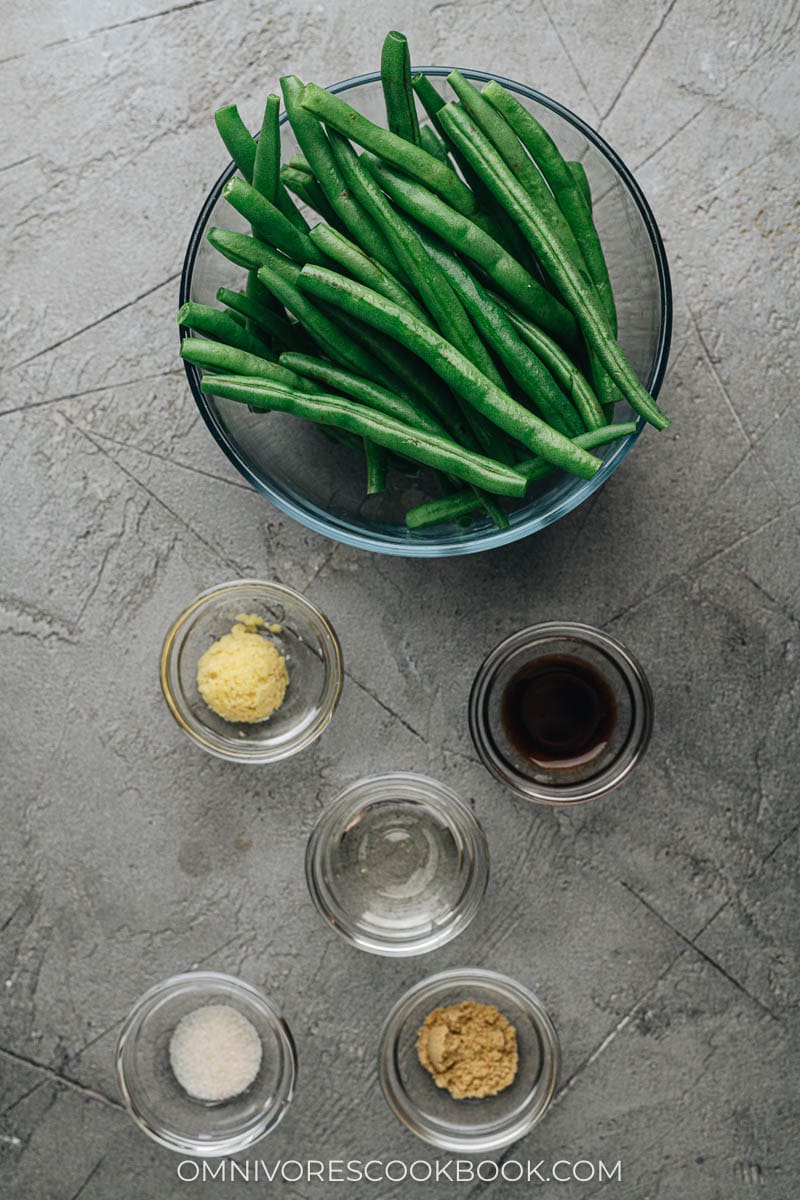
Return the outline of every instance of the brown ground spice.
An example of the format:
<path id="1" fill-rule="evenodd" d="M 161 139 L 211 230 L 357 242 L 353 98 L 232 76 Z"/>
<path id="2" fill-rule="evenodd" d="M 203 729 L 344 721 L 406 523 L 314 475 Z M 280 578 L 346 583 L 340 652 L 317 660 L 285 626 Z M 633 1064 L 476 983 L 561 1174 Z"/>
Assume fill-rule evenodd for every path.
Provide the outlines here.
<path id="1" fill-rule="evenodd" d="M 437 1086 L 448 1090 L 454 1099 L 481 1098 L 493 1095 L 507 1088 L 514 1080 L 518 1067 L 517 1035 L 514 1026 L 493 1006 L 466 1000 L 456 1004 L 431 1010 L 418 1033 L 417 1050 L 420 1063 L 432 1076 Z"/>

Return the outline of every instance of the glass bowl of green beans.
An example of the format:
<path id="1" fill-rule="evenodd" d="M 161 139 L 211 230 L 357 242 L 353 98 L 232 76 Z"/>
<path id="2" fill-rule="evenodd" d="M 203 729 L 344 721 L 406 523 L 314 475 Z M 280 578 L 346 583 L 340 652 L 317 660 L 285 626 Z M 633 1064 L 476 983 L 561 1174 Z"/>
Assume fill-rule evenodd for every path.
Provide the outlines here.
<path id="1" fill-rule="evenodd" d="M 645 424 L 624 399 L 618 402 L 611 419 L 627 431 L 606 444 L 593 444 L 591 450 L 603 463 L 590 479 L 558 470 L 532 473 L 524 497 L 497 500 L 504 515 L 503 528 L 484 510 L 413 527 L 409 512 L 442 495 L 447 473 L 390 454 L 382 491 L 367 495 L 365 465 L 359 439 L 338 440 L 325 429 L 285 411 L 256 411 L 252 405 L 203 391 L 203 366 L 185 361 L 188 380 L 199 410 L 214 438 L 245 479 L 280 510 L 307 527 L 346 544 L 382 553 L 416 557 L 435 557 L 473 553 L 517 541 L 561 519 L 596 492 L 624 460 Z M 672 320 L 670 276 L 664 246 L 650 207 L 630 171 L 600 135 L 559 103 L 530 88 L 493 74 L 464 70 L 463 77 L 480 87 L 495 80 L 533 114 L 554 140 L 566 160 L 583 168 L 584 184 L 607 263 L 618 317 L 619 341 L 635 373 L 653 399 L 657 398 L 667 368 Z M 214 305 L 220 288 L 243 288 L 244 270 L 219 254 L 207 237 L 214 227 L 247 233 L 251 226 L 227 201 L 222 191 L 238 170 L 232 162 L 213 186 L 202 207 L 189 242 L 181 281 L 180 304 Z M 341 82 L 328 89 L 370 120 L 385 125 L 384 97 L 379 72 Z M 280 125 L 281 159 L 287 163 L 298 156 L 299 145 L 284 113 Z M 452 100 L 445 67 L 414 68 L 442 95 Z M 300 204 L 300 209 L 311 225 L 320 218 Z M 420 380 L 430 378 L 430 372 L 419 362 Z M 422 129 L 429 120 L 418 104 Z"/>

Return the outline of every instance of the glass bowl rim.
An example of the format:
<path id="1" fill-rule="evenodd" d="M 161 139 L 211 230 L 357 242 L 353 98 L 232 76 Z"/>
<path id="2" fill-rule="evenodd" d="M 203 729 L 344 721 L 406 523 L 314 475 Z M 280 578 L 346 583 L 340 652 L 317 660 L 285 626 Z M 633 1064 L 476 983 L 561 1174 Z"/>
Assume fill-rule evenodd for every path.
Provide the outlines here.
<path id="1" fill-rule="evenodd" d="M 491 1153 L 511 1144 L 528 1134 L 546 1113 L 555 1093 L 560 1065 L 560 1045 L 557 1032 L 545 1005 L 531 989 L 506 974 L 486 968 L 472 967 L 444 969 L 418 982 L 405 991 L 389 1012 L 381 1031 L 378 1054 L 378 1075 L 384 1097 L 391 1110 L 406 1128 L 431 1145 L 452 1152 Z M 542 1049 L 542 1071 L 546 1081 L 543 1089 L 537 1089 L 526 1111 L 494 1133 L 483 1130 L 476 1134 L 450 1135 L 429 1124 L 409 1098 L 396 1070 L 394 1057 L 400 1030 L 419 999 L 427 996 L 433 1008 L 438 994 L 461 984 L 468 989 L 470 985 L 486 988 L 501 1000 L 509 997 L 528 1014 L 536 1028 Z"/>
<path id="2" fill-rule="evenodd" d="M 378 531 L 365 532 L 353 526 L 347 518 L 335 518 L 313 503 L 303 507 L 262 477 L 224 429 L 209 398 L 200 389 L 200 370 L 184 359 L 184 367 L 191 392 L 204 421 L 218 445 L 248 483 L 278 509 L 307 528 L 349 546 L 402 557 L 451 557 L 480 552 L 516 542 L 556 522 L 591 497 L 620 465 L 646 424 L 639 416 L 636 431 L 620 440 L 591 480 L 583 480 L 547 514 L 532 516 L 505 530 L 489 529 L 467 542 L 442 543 L 437 541 L 401 542 Z M 649 204 L 628 166 L 598 132 L 564 105 L 539 91 L 501 75 L 468 68 L 458 68 L 469 79 L 483 83 L 494 81 L 545 107 L 574 127 L 605 157 L 632 198 L 649 237 L 656 266 L 661 310 L 661 321 L 648 391 L 657 399 L 666 372 L 672 332 L 672 287 L 664 243 Z M 227 180 L 236 172 L 236 164 L 231 161 L 213 185 L 202 206 L 191 233 L 181 273 L 179 299 L 181 306 L 189 300 L 196 258 L 203 243 L 207 222 Z M 380 81 L 380 72 L 368 72 L 328 86 L 327 90 L 336 94 Z M 445 77 L 455 68 L 440 66 L 414 66 L 413 71 L 432 77 Z M 180 339 L 191 335 L 187 327 L 180 325 Z M 288 120 L 284 110 L 279 118 L 282 125 Z"/>
<path id="3" fill-rule="evenodd" d="M 253 578 L 243 578 L 223 582 L 202 591 L 183 609 L 167 631 L 162 646 L 159 671 L 162 694 L 173 717 L 182 730 L 192 741 L 217 758 L 247 765 L 261 765 L 284 760 L 302 751 L 318 739 L 330 723 L 342 693 L 344 677 L 343 654 L 338 636 L 328 617 L 301 592 L 289 585 L 275 581 Z M 255 746 L 248 750 L 247 743 L 230 739 L 230 748 L 225 748 L 206 738 L 185 719 L 182 702 L 174 693 L 169 680 L 169 672 L 175 651 L 187 621 L 213 598 L 240 588 L 261 589 L 273 596 L 289 601 L 303 612 L 311 614 L 322 630 L 321 644 L 323 648 L 326 674 L 323 696 L 324 703 L 316 720 L 303 731 L 302 736 L 273 748 Z"/>
<path id="4" fill-rule="evenodd" d="M 273 1002 L 258 988 L 244 980 L 224 972 L 205 969 L 178 973 L 158 982 L 142 993 L 128 1012 L 117 1040 L 115 1055 L 115 1079 L 127 1114 L 137 1127 L 152 1140 L 170 1150 L 198 1157 L 216 1157 L 236 1153 L 256 1143 L 280 1123 L 293 1100 L 297 1074 L 297 1052 L 293 1036 L 287 1022 Z M 131 1094 L 125 1069 L 125 1055 L 130 1039 L 138 1029 L 154 1003 L 181 988 L 198 982 L 202 984 L 221 984 L 244 997 L 265 1017 L 280 1052 L 281 1075 L 285 1080 L 280 1094 L 252 1127 L 240 1134 L 230 1134 L 213 1142 L 200 1143 L 157 1127 L 140 1111 Z"/>
<path id="5" fill-rule="evenodd" d="M 468 724 L 473 744 L 484 767 L 504 786 L 521 799 L 555 807 L 567 807 L 589 802 L 613 790 L 627 778 L 645 754 L 652 734 L 654 710 L 654 698 L 647 674 L 638 658 L 618 639 L 604 630 L 580 622 L 550 621 L 525 627 L 513 632 L 495 645 L 484 658 L 474 677 L 468 701 Z M 631 746 L 626 742 L 615 759 L 597 775 L 582 782 L 561 787 L 527 780 L 523 784 L 516 782 L 520 775 L 504 768 L 504 762 L 499 753 L 491 753 L 492 743 L 484 722 L 485 702 L 497 672 L 510 655 L 524 649 L 525 644 L 567 636 L 576 641 L 585 641 L 605 653 L 620 671 L 636 705 L 641 706 L 641 728 L 636 742 Z"/>
<path id="6" fill-rule="evenodd" d="M 362 777 L 343 788 L 320 810 L 306 844 L 305 867 L 307 887 L 314 906 L 327 925 L 349 944 L 365 952 L 384 957 L 399 958 L 423 955 L 439 948 L 455 938 L 471 924 L 479 909 L 488 886 L 490 867 L 488 842 L 481 822 L 469 806 L 451 786 L 421 773 L 406 771 L 393 771 Z M 366 802 L 370 794 L 397 785 L 418 790 L 421 797 L 434 798 L 458 824 L 458 831 L 467 844 L 470 855 L 469 875 L 459 899 L 446 920 L 432 932 L 402 939 L 384 939 L 374 932 L 366 933 L 338 903 L 321 880 L 322 857 L 338 816 L 349 804 L 360 797 Z"/>

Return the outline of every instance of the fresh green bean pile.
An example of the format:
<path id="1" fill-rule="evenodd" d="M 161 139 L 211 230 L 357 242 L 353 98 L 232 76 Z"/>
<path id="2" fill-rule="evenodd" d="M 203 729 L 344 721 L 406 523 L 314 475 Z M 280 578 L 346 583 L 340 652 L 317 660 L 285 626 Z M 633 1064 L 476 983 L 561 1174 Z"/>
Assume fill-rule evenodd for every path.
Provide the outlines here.
<path id="1" fill-rule="evenodd" d="M 482 512 L 501 529 L 509 524 L 498 498 L 522 498 L 533 482 L 558 468 L 589 480 L 602 464 L 592 449 L 635 432 L 634 422 L 614 423 L 614 403 L 621 398 L 658 430 L 670 422 L 639 381 L 616 339 L 616 310 L 608 270 L 592 216 L 592 194 L 582 165 L 564 159 L 549 134 L 517 99 L 495 81 L 480 91 L 456 70 L 448 77 L 456 98 L 448 103 L 425 77 L 411 75 L 407 40 L 401 33 L 388 33 L 380 60 L 387 129 L 370 122 L 339 97 L 291 75 L 281 79 L 283 103 L 301 153 L 281 166 L 278 95 L 268 96 L 259 138 L 252 137 L 232 104 L 215 113 L 217 128 L 240 173 L 226 183 L 221 194 L 251 226 L 252 235 L 212 227 L 207 236 L 218 252 L 247 271 L 243 290 L 218 289 L 219 309 L 189 301 L 179 312 L 182 357 L 202 369 L 202 391 L 247 404 L 254 412 L 283 411 L 316 423 L 335 441 L 364 455 L 367 493 L 384 491 L 387 471 L 433 467 L 441 495 L 409 510 L 405 521 L 411 530 L 453 520 L 466 527 Z M 417 98 L 430 122 L 420 126 Z M 310 228 L 308 210 L 320 219 Z"/>

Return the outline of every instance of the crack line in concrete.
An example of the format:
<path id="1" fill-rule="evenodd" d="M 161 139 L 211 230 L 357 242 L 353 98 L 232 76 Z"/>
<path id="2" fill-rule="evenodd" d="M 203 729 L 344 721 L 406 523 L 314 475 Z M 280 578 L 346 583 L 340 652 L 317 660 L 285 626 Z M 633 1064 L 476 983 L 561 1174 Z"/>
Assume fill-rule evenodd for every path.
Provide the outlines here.
<path id="1" fill-rule="evenodd" d="M 210 543 L 196 530 L 190 525 L 127 467 L 112 457 L 104 447 L 65 414 L 62 414 L 64 420 L 82 436 L 149 496 L 188 532 L 204 545 L 209 552 L 223 562 L 239 576 L 243 578 L 247 574 L 240 565 L 225 555 L 221 550 Z"/>
<path id="2" fill-rule="evenodd" d="M 702 959 L 712 966 L 765 1014 L 781 1025 L 781 1019 L 759 1000 L 738 980 L 714 959 L 697 945 L 695 940 L 688 937 L 678 929 L 654 907 L 629 885 L 621 880 L 621 886 L 643 905 L 648 911 L 667 927 Z M 723 909 L 719 909 L 700 931 L 695 935 L 695 939 L 700 937 Z"/>
<path id="3" fill-rule="evenodd" d="M 150 449 L 141 447 L 106 434 L 93 431 L 94 436 L 120 447 L 143 455 L 168 464 L 193 474 L 229 485 L 254 495 L 256 494 L 252 486 L 238 479 L 228 479 L 215 473 L 184 462 Z M 77 426 L 84 433 L 83 427 Z"/>
<path id="4" fill-rule="evenodd" d="M 148 375 L 134 379 L 124 380 L 86 389 L 81 391 L 47 398 L 0 411 L 0 418 L 11 414 L 30 411 L 58 403 L 78 399 L 116 389 L 168 377 L 180 373 L 182 368 L 176 367 L 169 370 Z"/>
<path id="5" fill-rule="evenodd" d="M 395 711 L 376 694 L 372 691 L 349 671 L 345 670 L 345 674 L 355 685 L 375 702 L 382 709 L 401 724 L 405 728 L 424 745 L 428 747 L 428 742 L 408 721 Z"/>
<path id="6" fill-rule="evenodd" d="M 772 859 L 777 852 L 797 833 L 800 828 L 800 824 L 795 824 L 772 848 L 764 857 L 761 864 L 762 866 Z"/>
<path id="7" fill-rule="evenodd" d="M 40 1079 L 30 1088 L 0 1112 L 0 1118 L 4 1118 L 15 1108 L 22 1103 L 36 1091 L 43 1086 L 45 1081 Z"/>
<path id="8" fill-rule="evenodd" d="M 85 1097 L 107 1105 L 116 1111 L 124 1112 L 124 1108 L 120 1102 L 102 1092 L 88 1086 L 75 1079 L 61 1073 L 53 1068 L 4 1047 L 0 1047 L 0 1054 L 11 1060 L 41 1072 L 52 1081 L 62 1084 L 76 1091 Z"/>
<path id="9" fill-rule="evenodd" d="M 595 104 L 585 80 L 577 65 L 569 49 L 568 43 L 564 41 L 558 28 L 544 0 L 540 0 L 541 7 L 565 56 L 570 64 L 589 102 L 597 114 L 597 107 Z"/>
<path id="10" fill-rule="evenodd" d="M 657 25 L 645 43 L 609 107 L 599 121 L 598 128 L 602 126 L 611 114 L 632 80 L 647 53 L 662 30 L 675 5 L 678 0 L 671 0 Z"/>
<path id="11" fill-rule="evenodd" d="M 181 272 L 176 272 L 131 300 L 105 314 L 89 324 L 67 335 L 56 342 L 38 351 L 32 355 L 6 369 L 2 374 L 9 373 L 60 347 L 84 333 L 94 328 L 114 316 L 130 308 L 160 289 L 179 278 Z"/>
<path id="12" fill-rule="evenodd" d="M 79 45 L 100 34 L 112 31 L 132 25 L 149 21 L 170 15 L 174 13 L 192 9 L 210 3 L 212 0 L 188 0 L 188 2 L 179 4 L 155 13 L 144 14 L 127 20 L 99 27 L 80 33 L 73 37 L 61 38 L 32 49 L 23 51 L 0 60 L 0 66 L 51 49 Z"/>
<path id="13" fill-rule="evenodd" d="M 71 1200 L 77 1200 L 83 1193 L 105 1160 L 106 1156 L 104 1154 L 90 1171 L 88 1175 L 71 1198 Z"/>

